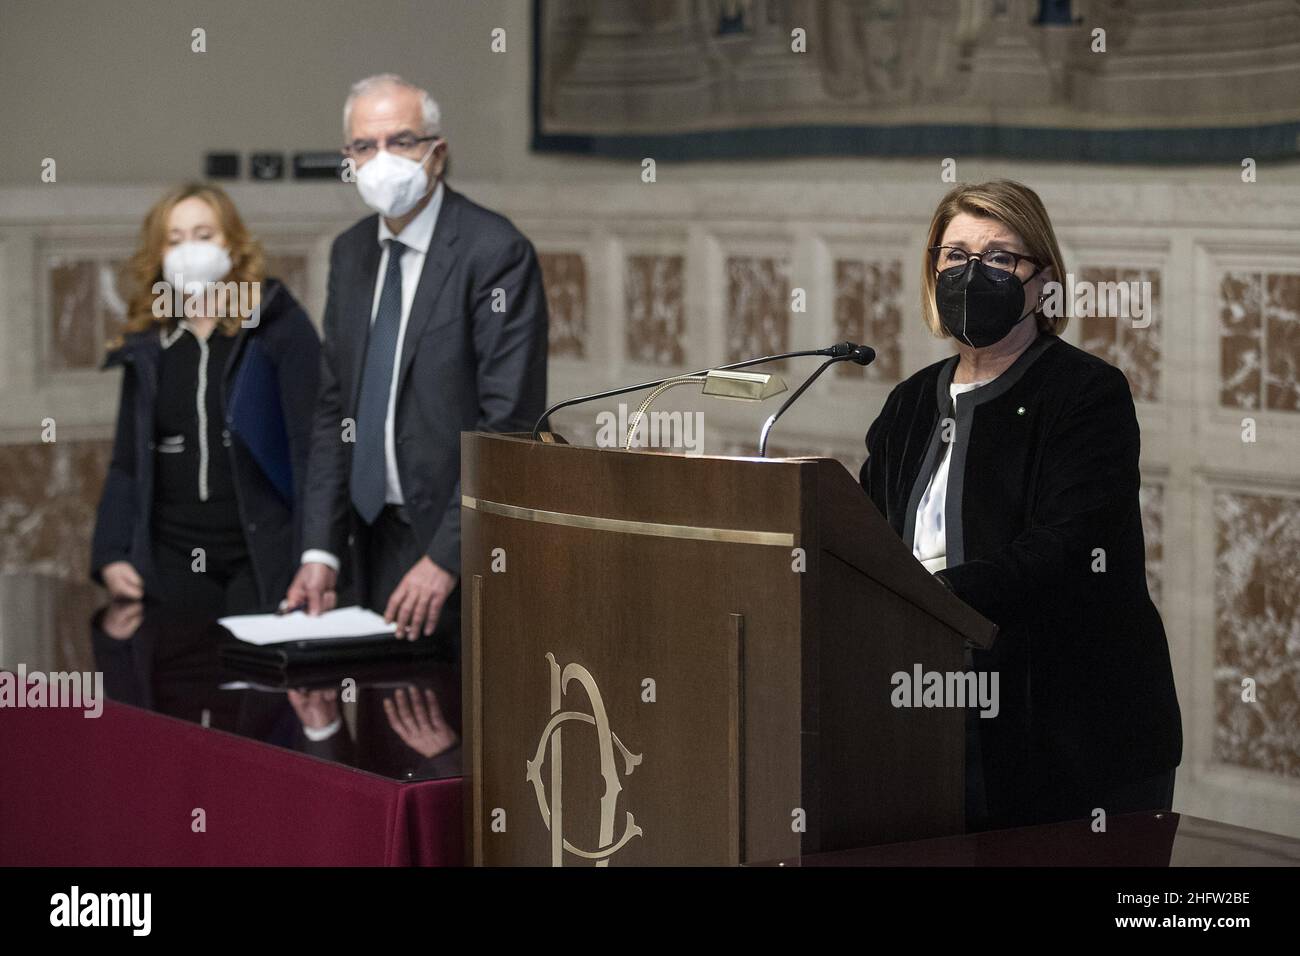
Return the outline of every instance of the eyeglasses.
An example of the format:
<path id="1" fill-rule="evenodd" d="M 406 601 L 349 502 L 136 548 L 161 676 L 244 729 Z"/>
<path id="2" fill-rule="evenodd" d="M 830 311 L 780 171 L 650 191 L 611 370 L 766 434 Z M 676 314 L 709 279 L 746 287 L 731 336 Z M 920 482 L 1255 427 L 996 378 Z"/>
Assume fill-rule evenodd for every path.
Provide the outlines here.
<path id="1" fill-rule="evenodd" d="M 436 135 L 418 136 L 408 133 L 402 133 L 388 138 L 381 143 L 374 139 L 357 139 L 343 146 L 341 152 L 346 156 L 358 161 L 366 161 L 375 155 L 381 145 L 389 152 L 411 158 L 419 158 L 422 152 L 421 145 L 442 138 Z"/>
<path id="2" fill-rule="evenodd" d="M 975 253 L 953 246 L 940 245 L 929 248 L 935 268 L 941 272 L 951 268 L 964 267 L 971 258 L 977 259 L 992 268 L 1011 273 L 1017 272 L 1020 261 L 1028 261 L 1041 268 L 1042 263 L 1034 257 L 998 249 L 988 249 L 981 253 Z"/>

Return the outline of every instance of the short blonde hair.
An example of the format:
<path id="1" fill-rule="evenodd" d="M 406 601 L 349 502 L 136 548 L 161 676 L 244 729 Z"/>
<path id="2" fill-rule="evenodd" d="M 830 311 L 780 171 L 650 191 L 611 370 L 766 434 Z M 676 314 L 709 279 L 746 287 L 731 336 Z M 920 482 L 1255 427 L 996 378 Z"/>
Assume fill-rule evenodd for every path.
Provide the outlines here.
<path id="1" fill-rule="evenodd" d="M 932 218 L 923 252 L 921 289 L 924 320 L 935 337 L 949 337 L 939 317 L 936 301 L 936 275 L 930 248 L 939 245 L 950 222 L 960 213 L 997 220 L 1016 232 L 1025 242 L 1027 254 L 1052 269 L 1054 281 L 1064 281 L 1065 272 L 1061 252 L 1048 214 L 1039 196 L 1027 186 L 1011 180 L 997 180 L 984 183 L 958 185 L 942 198 Z M 1058 336 L 1065 328 L 1069 318 L 1064 314 L 1049 318 L 1038 308 L 1036 321 L 1041 332 Z"/>

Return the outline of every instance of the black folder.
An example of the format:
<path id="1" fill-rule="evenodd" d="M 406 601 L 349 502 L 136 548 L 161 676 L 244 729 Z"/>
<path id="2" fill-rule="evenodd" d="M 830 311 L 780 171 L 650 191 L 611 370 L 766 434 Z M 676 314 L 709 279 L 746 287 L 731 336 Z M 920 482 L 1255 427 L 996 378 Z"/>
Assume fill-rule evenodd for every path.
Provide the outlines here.
<path id="1" fill-rule="evenodd" d="M 259 344 L 258 339 L 252 336 L 247 343 L 227 402 L 226 415 L 227 428 L 239 438 L 276 491 L 292 507 L 294 497 L 291 455 L 276 367 Z"/>
<path id="2" fill-rule="evenodd" d="M 289 679 L 299 675 L 337 672 L 342 676 L 347 676 L 360 665 L 390 665 L 428 660 L 447 655 L 444 643 L 427 637 L 411 641 L 399 639 L 390 633 L 376 636 L 336 638 L 283 642 L 256 646 L 233 638 L 219 647 L 220 662 L 230 671 L 265 678 Z"/>

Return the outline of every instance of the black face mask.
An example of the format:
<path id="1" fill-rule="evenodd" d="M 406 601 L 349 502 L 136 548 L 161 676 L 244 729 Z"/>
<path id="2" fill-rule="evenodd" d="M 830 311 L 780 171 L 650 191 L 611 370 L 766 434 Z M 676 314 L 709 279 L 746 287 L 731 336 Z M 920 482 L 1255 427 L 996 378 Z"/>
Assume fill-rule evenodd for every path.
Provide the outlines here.
<path id="1" fill-rule="evenodd" d="M 1028 314 L 1024 310 L 1024 284 L 1012 273 L 986 266 L 982 261 L 972 258 L 963 266 L 954 267 L 939 273 L 936 283 L 936 304 L 943 326 L 950 334 L 974 348 L 982 348 L 1000 341 Z"/>

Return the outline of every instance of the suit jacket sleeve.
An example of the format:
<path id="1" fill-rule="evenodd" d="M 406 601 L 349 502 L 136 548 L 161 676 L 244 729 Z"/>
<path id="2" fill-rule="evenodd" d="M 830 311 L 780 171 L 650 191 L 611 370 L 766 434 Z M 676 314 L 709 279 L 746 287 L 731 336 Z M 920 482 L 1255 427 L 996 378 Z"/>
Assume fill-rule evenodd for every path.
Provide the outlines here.
<path id="1" fill-rule="evenodd" d="M 136 387 L 134 371 L 129 367 L 123 370 L 117 423 L 109 468 L 98 509 L 92 543 L 91 578 L 102 585 L 102 567 L 117 561 L 129 560 L 136 517 L 135 421 Z"/>
<path id="2" fill-rule="evenodd" d="M 314 427 L 314 413 L 320 376 L 321 354 L 319 338 L 304 309 L 296 309 L 279 320 L 287 332 L 277 357 L 277 371 L 282 413 L 288 435 L 294 494 L 294 538 L 295 558 L 301 553 L 308 464 Z"/>
<path id="3" fill-rule="evenodd" d="M 338 326 L 340 269 L 339 240 L 332 247 L 325 312 L 323 318 L 323 340 L 320 346 L 319 380 L 301 511 L 302 529 L 301 541 L 303 549 L 320 549 L 341 557 L 345 553 L 347 530 L 347 505 L 349 457 L 344 443 L 343 425 L 344 409 L 340 383 L 338 346 L 340 331 Z"/>
<path id="4" fill-rule="evenodd" d="M 486 255 L 484 263 L 472 269 L 471 310 L 472 331 L 477 368 L 478 413 L 475 430 L 497 432 L 529 430 L 545 409 L 548 317 L 539 264 L 531 243 L 519 234 Z M 442 519 L 426 552 L 433 562 L 456 575 L 460 573 L 460 535 L 461 493 L 459 479 L 444 509 Z"/>
<path id="5" fill-rule="evenodd" d="M 1098 370 L 1074 392 L 1078 397 L 1063 409 L 1045 438 L 1040 479 L 1029 528 L 1000 550 L 935 573 L 963 600 L 1004 630 L 1022 625 L 1046 601 L 1068 600 L 1094 572 L 1095 549 L 1102 548 L 1109 557 L 1118 554 L 1115 546 L 1129 510 L 1135 508 L 1140 484 L 1139 466 L 1140 434 L 1132 397 L 1124 373 L 1109 366 Z"/>

